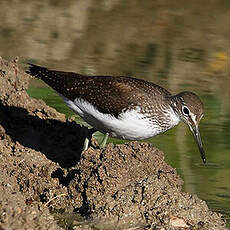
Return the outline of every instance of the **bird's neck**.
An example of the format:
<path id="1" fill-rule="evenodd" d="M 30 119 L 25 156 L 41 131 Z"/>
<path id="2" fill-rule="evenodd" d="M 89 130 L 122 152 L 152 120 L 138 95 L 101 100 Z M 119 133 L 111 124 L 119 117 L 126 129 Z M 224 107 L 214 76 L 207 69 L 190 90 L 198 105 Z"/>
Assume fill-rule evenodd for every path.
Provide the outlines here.
<path id="1" fill-rule="evenodd" d="M 180 106 L 181 102 L 179 97 L 176 94 L 175 96 L 171 96 L 170 99 L 170 106 L 172 110 L 172 115 L 173 119 L 177 125 L 179 122 L 180 120 L 181 122 L 180 113 L 180 108 L 181 110 Z"/>

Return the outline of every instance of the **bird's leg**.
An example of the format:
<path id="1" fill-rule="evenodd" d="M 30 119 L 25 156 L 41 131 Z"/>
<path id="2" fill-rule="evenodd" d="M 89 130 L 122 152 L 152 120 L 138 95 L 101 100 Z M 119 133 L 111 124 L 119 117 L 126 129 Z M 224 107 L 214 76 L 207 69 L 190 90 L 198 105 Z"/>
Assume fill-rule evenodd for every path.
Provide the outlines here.
<path id="1" fill-rule="evenodd" d="M 105 148 L 109 135 L 109 133 L 106 133 L 104 136 L 104 137 L 100 145 L 100 148 Z"/>
<path id="2" fill-rule="evenodd" d="M 86 137 L 84 141 L 83 150 L 84 151 L 88 149 L 89 142 L 89 138 Z"/>
<path id="3" fill-rule="evenodd" d="M 93 129 L 95 128 L 89 128 L 91 129 L 86 128 L 85 130 L 87 131 L 85 135 L 84 145 L 83 146 L 82 151 L 84 151 L 88 149 L 91 142 L 91 139 L 93 135 L 97 130 Z"/>

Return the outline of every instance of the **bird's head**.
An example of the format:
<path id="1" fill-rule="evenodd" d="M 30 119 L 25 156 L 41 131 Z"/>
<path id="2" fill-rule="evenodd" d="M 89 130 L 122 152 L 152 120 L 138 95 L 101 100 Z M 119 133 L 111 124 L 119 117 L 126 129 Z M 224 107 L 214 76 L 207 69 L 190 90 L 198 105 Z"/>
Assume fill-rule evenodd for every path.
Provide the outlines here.
<path id="1" fill-rule="evenodd" d="M 204 115 L 204 109 L 203 104 L 200 99 L 197 95 L 191 92 L 182 92 L 172 97 L 173 98 L 173 102 L 172 106 L 177 115 L 179 116 L 180 120 L 187 124 L 193 135 L 198 146 L 203 162 L 204 163 L 206 162 L 205 153 L 203 147 L 202 140 L 200 134 L 199 128 L 199 124 L 201 120 Z"/>

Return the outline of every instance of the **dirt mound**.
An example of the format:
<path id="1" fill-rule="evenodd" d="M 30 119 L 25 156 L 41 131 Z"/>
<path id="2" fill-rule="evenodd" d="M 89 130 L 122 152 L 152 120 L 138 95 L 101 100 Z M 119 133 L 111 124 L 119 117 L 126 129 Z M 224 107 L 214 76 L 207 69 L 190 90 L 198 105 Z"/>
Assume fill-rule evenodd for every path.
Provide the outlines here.
<path id="1" fill-rule="evenodd" d="M 0 59 L 0 166 L 1 170 L 0 179 L 0 229 L 58 229 L 65 228 L 84 229 L 93 229 L 94 227 L 108 229 L 108 227 L 121 229 L 135 227 L 142 229 L 146 228 L 159 229 L 163 227 L 167 229 L 186 228 L 209 229 L 225 229 L 225 224 L 219 215 L 209 210 L 205 202 L 190 194 L 181 192 L 181 186 L 182 182 L 175 170 L 165 163 L 163 153 L 149 144 L 134 142 L 122 145 L 109 144 L 105 149 L 100 150 L 94 142 L 92 147 L 81 154 L 84 138 L 92 135 L 92 131 L 78 125 L 73 121 L 66 120 L 65 116 L 55 111 L 40 100 L 30 98 L 26 92 L 29 80 L 29 76 L 19 69 L 16 60 L 9 62 Z M 76 212 L 91 222 L 68 217 L 67 213 L 71 214 Z"/>
<path id="2" fill-rule="evenodd" d="M 110 221 L 122 229 L 137 226 L 147 227 L 168 226 L 170 222 L 172 223 L 174 216 L 185 222 L 188 228 L 196 227 L 199 228 L 203 225 L 203 229 L 221 229 L 221 222 L 218 216 L 209 210 L 205 202 L 190 194 L 181 192 L 182 181 L 176 173 L 175 169 L 165 163 L 163 153 L 156 148 L 147 143 L 132 142 L 132 143 L 121 145 L 115 145 L 109 144 L 104 151 L 91 149 L 83 153 L 79 165 L 79 172 L 75 179 L 71 183 L 72 194 L 76 196 L 80 193 L 83 206 L 79 207 L 79 211 L 84 211 L 86 215 L 88 214 L 95 220 L 102 222 Z"/>

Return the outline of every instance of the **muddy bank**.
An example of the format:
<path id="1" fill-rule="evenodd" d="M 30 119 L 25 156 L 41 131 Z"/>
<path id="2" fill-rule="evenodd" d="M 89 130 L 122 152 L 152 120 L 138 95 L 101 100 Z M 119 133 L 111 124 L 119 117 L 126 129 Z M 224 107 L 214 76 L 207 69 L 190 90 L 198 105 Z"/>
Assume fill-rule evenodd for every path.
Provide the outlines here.
<path id="1" fill-rule="evenodd" d="M 108 228 L 109 227 L 121 229 L 136 227 L 140 229 L 175 229 L 179 228 L 202 229 L 225 229 L 225 224 L 220 215 L 209 210 L 205 202 L 193 195 L 181 192 L 182 181 L 173 168 L 165 163 L 163 153 L 150 144 L 133 142 L 128 144 L 120 145 L 109 144 L 104 150 L 100 150 L 94 140 L 90 149 L 81 154 L 84 138 L 92 135 L 91 131 L 78 125 L 74 121 L 66 120 L 64 115 L 57 112 L 40 100 L 32 99 L 27 95 L 26 91 L 30 77 L 18 68 L 17 60 L 8 62 L 1 59 L 0 68 L 0 166 L 1 170 L 0 179 L 0 226 L 3 230 L 7 228 L 18 229 L 63 229 L 67 228 L 78 229 Z M 65 221 L 66 213 L 78 213 L 85 218 L 86 222 L 79 219 L 69 218 Z M 60 213 L 64 213 L 62 222 L 57 216 L 61 217 Z M 64 222 L 68 222 L 68 226 Z"/>

